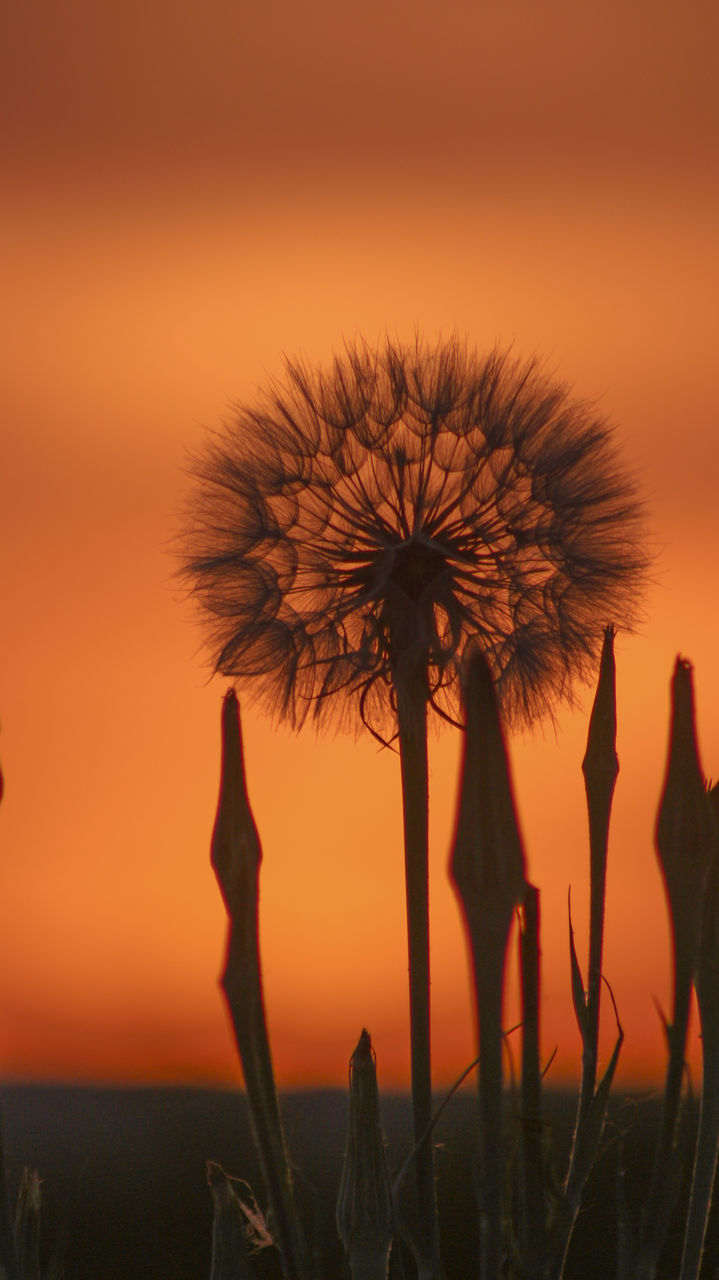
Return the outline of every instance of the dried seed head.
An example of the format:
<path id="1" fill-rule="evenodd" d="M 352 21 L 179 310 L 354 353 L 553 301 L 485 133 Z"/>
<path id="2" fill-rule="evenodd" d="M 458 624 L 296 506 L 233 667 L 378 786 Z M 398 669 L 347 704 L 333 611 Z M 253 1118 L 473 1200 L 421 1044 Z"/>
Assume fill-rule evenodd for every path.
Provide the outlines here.
<path id="1" fill-rule="evenodd" d="M 287 361 L 285 380 L 269 384 L 255 405 L 243 405 L 194 462 L 196 485 L 187 514 L 182 571 L 203 612 L 215 669 L 238 679 L 272 713 L 298 727 L 307 716 L 357 727 L 362 721 L 378 733 L 394 730 L 397 685 L 423 669 L 430 702 L 440 716 L 456 717 L 462 658 L 469 644 L 480 644 L 499 689 L 505 721 L 528 723 L 571 694 L 572 680 L 592 675 L 605 619 L 631 627 L 649 558 L 642 546 L 643 514 L 634 480 L 621 466 L 609 426 L 586 404 L 572 399 L 565 385 L 548 380 L 534 360 L 524 363 L 496 350 L 483 357 L 454 339 L 431 344 L 350 345 L 327 371 Z"/>

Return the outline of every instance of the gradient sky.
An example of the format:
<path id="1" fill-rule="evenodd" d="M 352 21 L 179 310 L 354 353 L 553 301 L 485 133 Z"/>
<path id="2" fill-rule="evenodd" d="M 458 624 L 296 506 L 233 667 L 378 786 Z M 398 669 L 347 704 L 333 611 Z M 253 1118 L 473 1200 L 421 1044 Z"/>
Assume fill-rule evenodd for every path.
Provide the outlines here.
<path id="1" fill-rule="evenodd" d="M 0 755 L 7 789 L 0 811 L 0 1056 L 5 1077 L 113 1080 L 235 1081 L 239 1073 L 217 982 L 224 945 L 224 912 L 207 859 L 218 785 L 221 680 L 209 680 L 193 615 L 173 579 L 173 540 L 186 487 L 185 460 L 232 404 L 280 369 L 283 351 L 321 361 L 353 335 L 465 333 L 482 348 L 512 342 L 520 355 L 539 354 L 614 421 L 628 461 L 642 472 L 657 557 L 640 633 L 617 637 L 620 772 L 611 842 L 605 967 L 626 1029 L 621 1079 L 656 1082 L 663 1070 L 663 1039 L 653 999 L 668 1007 L 669 937 L 652 836 L 666 756 L 670 676 L 677 651 L 693 661 L 704 772 L 719 775 L 717 547 L 719 540 L 719 388 L 717 380 L 717 13 L 714 3 L 454 3 L 220 2 L 10 2 L 2 57 L 4 309 Z M 283 1085 L 342 1082 L 361 1027 L 370 1027 L 384 1084 L 408 1083 L 406 968 L 398 760 L 368 739 L 292 737 L 248 709 L 243 716 L 250 790 L 264 846 L 261 917 L 266 993 L 278 1078 Z M 581 766 L 592 689 L 550 725 L 510 741 L 530 876 L 543 892 L 543 1052 L 558 1048 L 552 1079 L 576 1076 L 581 1058 L 569 991 L 566 900 L 570 883 L 580 956 L 585 954 L 587 848 Z M 451 1080 L 475 1053 L 467 965 L 457 906 L 445 878 L 460 746 L 451 730 L 431 743 L 431 796 L 434 1054 L 437 1081 Z"/>

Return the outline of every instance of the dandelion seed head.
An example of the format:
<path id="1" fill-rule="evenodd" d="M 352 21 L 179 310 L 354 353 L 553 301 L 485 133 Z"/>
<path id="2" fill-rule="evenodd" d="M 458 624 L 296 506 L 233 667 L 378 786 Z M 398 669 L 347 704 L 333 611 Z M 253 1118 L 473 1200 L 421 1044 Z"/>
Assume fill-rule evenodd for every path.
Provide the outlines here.
<path id="1" fill-rule="evenodd" d="M 608 424 L 563 385 L 546 377 L 535 360 L 522 362 L 497 349 L 482 357 L 455 338 L 435 345 L 355 342 L 325 370 L 287 360 L 284 379 L 269 383 L 253 405 L 242 405 L 193 462 L 194 483 L 183 536 L 182 572 L 200 606 L 214 669 L 235 679 L 271 713 L 298 728 L 308 717 L 340 726 L 367 724 L 379 737 L 394 729 L 397 690 L 403 681 L 423 681 L 427 700 L 441 718 L 457 714 L 461 666 L 468 646 L 481 645 L 496 681 L 504 715 L 511 724 L 529 723 L 572 695 L 573 683 L 592 672 L 608 620 L 630 629 L 649 562 L 642 543 L 643 511 L 634 479 L 622 465 Z"/>

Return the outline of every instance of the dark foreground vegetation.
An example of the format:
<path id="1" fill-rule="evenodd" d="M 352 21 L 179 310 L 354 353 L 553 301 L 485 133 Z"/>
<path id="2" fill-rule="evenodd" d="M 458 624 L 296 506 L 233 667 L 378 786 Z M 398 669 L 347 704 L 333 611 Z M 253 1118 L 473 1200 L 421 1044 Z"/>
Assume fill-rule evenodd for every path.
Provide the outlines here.
<path id="1" fill-rule="evenodd" d="M 15 1085 L 2 1090 L 9 1180 L 15 1189 L 25 1165 L 38 1169 L 42 1178 L 41 1245 L 45 1265 L 57 1252 L 67 1280 L 207 1280 L 211 1249 L 212 1203 L 205 1164 L 209 1158 L 250 1183 L 263 1209 L 262 1186 L 243 1095 L 228 1091 L 176 1088 L 105 1089 Z M 618 1096 L 611 1103 L 604 1145 L 587 1190 L 585 1208 L 577 1225 L 566 1272 L 567 1280 L 604 1280 L 613 1273 L 616 1212 L 615 1174 L 619 1132 L 624 1134 L 629 1201 L 636 1216 L 649 1173 L 659 1115 L 659 1098 Z M 326 1276 L 342 1277 L 345 1263 L 333 1222 L 347 1125 L 347 1096 L 339 1091 L 289 1093 L 281 1102 L 296 1169 L 297 1188 L 327 1260 Z M 437 1125 L 437 1170 L 443 1255 L 449 1276 L 476 1276 L 476 1207 L 472 1154 L 476 1144 L 476 1098 L 472 1088 L 454 1098 Z M 391 1171 L 396 1173 L 410 1148 L 412 1129 L 410 1097 L 384 1094 L 381 1105 Z M 576 1116 L 576 1094 L 549 1090 L 544 1095 L 545 1120 L 560 1171 L 565 1166 Z M 670 1278 L 678 1274 L 683 1207 L 680 1203 L 660 1275 Z M 719 1262 L 719 1222 L 710 1219 L 703 1274 L 712 1277 Z M 278 1252 L 268 1249 L 256 1255 L 257 1276 L 279 1277 Z"/>

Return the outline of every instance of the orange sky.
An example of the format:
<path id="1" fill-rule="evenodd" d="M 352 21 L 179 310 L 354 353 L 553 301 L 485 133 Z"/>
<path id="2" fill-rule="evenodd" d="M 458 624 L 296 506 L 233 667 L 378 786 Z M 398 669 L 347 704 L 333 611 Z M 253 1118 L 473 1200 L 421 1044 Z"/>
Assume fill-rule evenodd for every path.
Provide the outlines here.
<path id="1" fill-rule="evenodd" d="M 513 342 L 521 355 L 538 352 L 615 421 L 628 459 L 643 472 L 658 555 L 641 634 L 617 638 L 620 771 L 610 852 L 606 966 L 625 1026 L 622 1080 L 658 1080 L 663 1068 L 663 1039 L 653 1000 L 668 1001 L 667 921 L 651 838 L 666 754 L 669 680 L 677 651 L 694 661 L 700 744 L 706 774 L 719 774 L 719 670 L 716 659 L 719 430 L 716 352 L 717 103 L 715 6 L 629 3 L 482 6 L 468 3 L 291 4 L 77 2 L 64 6 L 12 4 L 1 72 L 5 137 L 3 405 L 0 752 L 7 788 L 1 811 L 0 981 L 2 1070 L 7 1077 L 211 1081 L 237 1079 L 236 1060 L 217 986 L 226 926 L 207 855 L 217 793 L 222 680 L 208 682 L 191 616 L 173 581 L 172 541 L 186 484 L 182 461 L 234 399 L 248 397 L 286 352 L 323 360 L 348 335 L 466 333 L 482 347 Z M 361 1026 L 370 1027 L 384 1084 L 407 1084 L 408 1062 L 403 887 L 397 758 L 364 739 L 290 737 L 248 710 L 244 718 L 250 789 L 263 841 L 262 924 L 268 1013 L 280 1083 L 341 1083 Z M 530 874 L 542 889 L 544 1052 L 558 1045 L 553 1080 L 575 1075 L 580 1057 L 568 982 L 566 891 L 571 882 L 578 944 L 586 922 L 586 842 L 581 766 L 591 689 L 579 710 L 510 743 Z M 431 744 L 434 1057 L 438 1081 L 451 1080 L 474 1054 L 464 941 L 446 872 L 459 746 L 450 730 Z"/>

